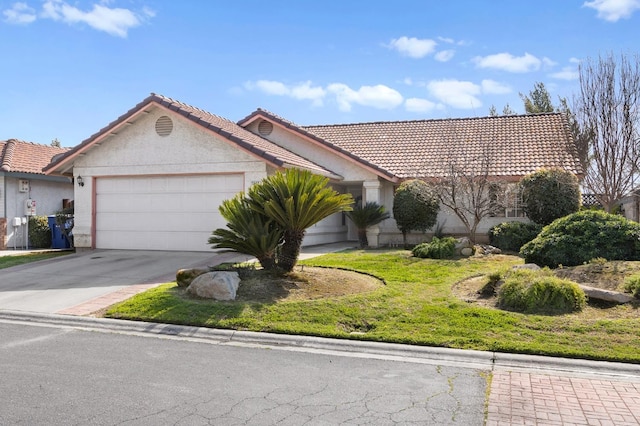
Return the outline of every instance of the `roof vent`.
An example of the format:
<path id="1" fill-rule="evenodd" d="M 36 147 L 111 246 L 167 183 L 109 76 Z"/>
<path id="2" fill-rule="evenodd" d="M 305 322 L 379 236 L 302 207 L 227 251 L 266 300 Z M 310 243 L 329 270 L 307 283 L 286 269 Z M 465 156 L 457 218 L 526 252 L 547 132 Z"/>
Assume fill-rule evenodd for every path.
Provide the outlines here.
<path id="1" fill-rule="evenodd" d="M 173 123 L 171 119 L 167 116 L 162 116 L 157 119 L 155 125 L 155 129 L 157 134 L 162 137 L 167 136 L 171 134 L 173 129 Z"/>
<path id="2" fill-rule="evenodd" d="M 259 134 L 263 136 L 267 136 L 271 134 L 273 130 L 273 125 L 270 121 L 263 120 L 259 123 L 258 128 L 258 130 Z"/>

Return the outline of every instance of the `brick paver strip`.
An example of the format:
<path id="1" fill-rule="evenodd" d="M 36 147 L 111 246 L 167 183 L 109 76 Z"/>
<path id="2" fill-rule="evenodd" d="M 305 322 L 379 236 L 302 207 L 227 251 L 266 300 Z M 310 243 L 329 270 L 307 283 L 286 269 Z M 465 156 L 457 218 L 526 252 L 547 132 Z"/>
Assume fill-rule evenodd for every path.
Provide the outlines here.
<path id="1" fill-rule="evenodd" d="M 486 426 L 519 425 L 553 426 L 568 425 L 611 425 L 620 426 L 640 424 L 640 382 L 627 382 L 620 380 L 595 378 L 573 377 L 516 371 L 497 370 L 493 373 Z"/>
<path id="2" fill-rule="evenodd" d="M 56 312 L 57 314 L 61 314 L 82 316 L 86 316 L 119 302 L 123 301 L 137 294 L 160 285 L 162 283 L 155 283 L 151 284 L 141 284 L 128 286 L 116 291 L 93 299 L 78 305 Z"/>

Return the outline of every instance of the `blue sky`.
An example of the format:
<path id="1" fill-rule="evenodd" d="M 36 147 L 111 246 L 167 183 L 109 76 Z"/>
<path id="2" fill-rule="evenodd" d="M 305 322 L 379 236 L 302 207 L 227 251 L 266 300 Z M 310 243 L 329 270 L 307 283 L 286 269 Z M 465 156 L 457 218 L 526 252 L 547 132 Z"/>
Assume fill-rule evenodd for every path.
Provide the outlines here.
<path id="1" fill-rule="evenodd" d="M 508 103 L 515 112 L 524 112 L 519 93 L 528 93 L 536 82 L 544 82 L 556 103 L 558 96 L 571 98 L 578 91 L 577 72 L 579 61 L 610 53 L 635 55 L 640 37 L 640 0 L 481 0 L 351 1 L 157 0 L 0 0 L 0 140 L 12 138 L 47 144 L 57 137 L 66 147 L 80 143 L 153 92 L 173 98 L 235 121 L 262 107 L 301 125 L 488 115 L 491 104 L 500 111 Z"/>

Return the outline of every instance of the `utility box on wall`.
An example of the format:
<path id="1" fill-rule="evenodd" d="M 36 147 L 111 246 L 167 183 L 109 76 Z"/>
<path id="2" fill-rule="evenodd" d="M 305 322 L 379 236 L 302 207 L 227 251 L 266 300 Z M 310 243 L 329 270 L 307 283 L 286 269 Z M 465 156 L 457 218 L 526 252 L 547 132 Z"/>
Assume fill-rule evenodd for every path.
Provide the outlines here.
<path id="1" fill-rule="evenodd" d="M 28 216 L 35 216 L 36 214 L 36 201 L 31 199 L 27 199 L 25 205 L 25 215 Z"/>

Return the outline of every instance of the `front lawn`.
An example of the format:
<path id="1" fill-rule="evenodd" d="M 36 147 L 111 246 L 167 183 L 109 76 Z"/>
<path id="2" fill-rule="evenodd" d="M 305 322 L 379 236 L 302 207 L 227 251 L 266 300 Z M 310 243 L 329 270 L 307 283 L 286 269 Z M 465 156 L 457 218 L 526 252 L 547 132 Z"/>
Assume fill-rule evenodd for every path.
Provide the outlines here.
<path id="1" fill-rule="evenodd" d="M 368 251 L 359 250 L 326 255 L 300 263 L 304 265 L 345 268 L 365 272 L 383 279 L 386 285 L 365 293 L 304 300 L 275 299 L 265 302 L 238 300 L 231 302 L 206 301 L 188 297 L 172 282 L 141 294 L 111 308 L 106 315 L 110 317 L 168 323 L 280 333 L 299 334 L 457 348 L 631 362 L 640 362 L 640 323 L 634 307 L 614 308 L 589 307 L 584 313 L 556 316 L 527 315 L 502 311 L 462 301 L 453 294 L 452 287 L 465 278 L 488 273 L 523 261 L 515 256 L 493 256 L 454 260 L 416 259 L 406 250 Z M 611 309 L 618 311 L 625 310 L 624 320 L 608 314 Z"/>
<path id="2" fill-rule="evenodd" d="M 71 252 L 45 252 L 41 253 L 19 254 L 14 254 L 6 256 L 0 256 L 0 269 L 8 268 L 10 267 L 42 260 L 63 256 L 68 254 Z"/>

